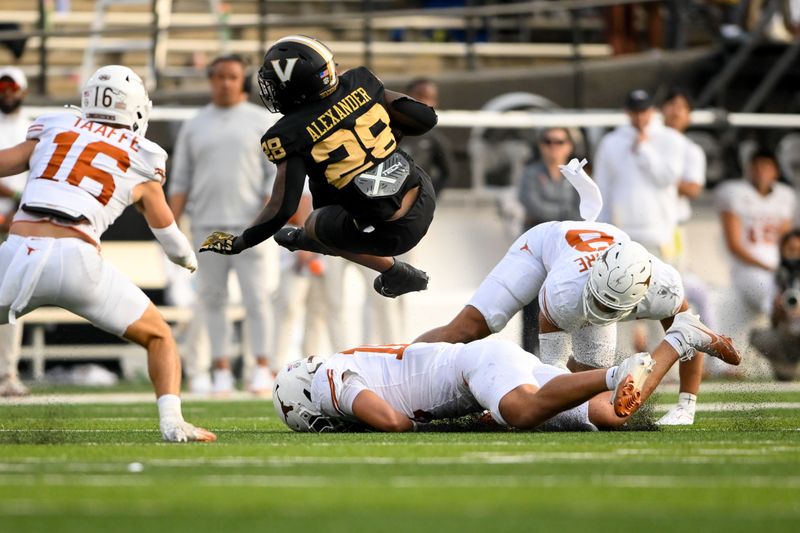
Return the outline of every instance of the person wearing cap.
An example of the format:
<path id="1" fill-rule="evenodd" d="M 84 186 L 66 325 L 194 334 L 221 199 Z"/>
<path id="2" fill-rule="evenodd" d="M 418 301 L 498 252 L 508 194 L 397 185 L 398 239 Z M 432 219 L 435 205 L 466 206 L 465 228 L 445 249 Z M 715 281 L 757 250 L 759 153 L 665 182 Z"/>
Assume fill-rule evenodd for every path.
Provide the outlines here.
<path id="1" fill-rule="evenodd" d="M 643 89 L 636 89 L 627 94 L 625 101 L 625 111 L 628 117 L 628 124 L 621 125 L 603 137 L 595 154 L 594 176 L 603 198 L 603 208 L 598 220 L 615 225 L 657 257 L 669 263 L 674 260 L 674 236 L 677 225 L 678 185 L 684 172 L 686 139 L 676 130 L 667 127 L 658 119 L 651 95 Z M 646 351 L 648 340 L 658 338 L 657 332 L 640 324 L 634 324 L 619 330 L 621 343 L 630 343 L 635 351 Z M 693 386 L 690 392 L 697 394 Z"/>
<path id="2" fill-rule="evenodd" d="M 28 91 L 27 77 L 22 70 L 13 66 L 0 67 L 0 150 L 12 147 L 25 140 L 30 122 L 21 108 Z M 22 328 L 17 324 L 0 325 L 0 396 L 4 397 L 28 395 L 29 391 L 19 379 L 17 369 L 20 351 Z M 18 201 L 25 186 L 28 172 L 0 179 L 0 242 L 5 241 L 11 220 L 18 206 Z"/>

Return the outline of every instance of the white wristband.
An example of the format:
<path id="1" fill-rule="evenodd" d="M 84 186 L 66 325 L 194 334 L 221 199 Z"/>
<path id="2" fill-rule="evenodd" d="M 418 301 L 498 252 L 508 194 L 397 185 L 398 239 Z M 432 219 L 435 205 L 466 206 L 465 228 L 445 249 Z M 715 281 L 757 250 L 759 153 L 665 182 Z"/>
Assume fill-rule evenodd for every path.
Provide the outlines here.
<path id="1" fill-rule="evenodd" d="M 159 242 L 166 254 L 172 262 L 193 272 L 197 269 L 197 260 L 194 252 L 186 236 L 178 229 L 177 224 L 173 221 L 169 226 L 162 228 L 150 228 L 153 234 Z"/>

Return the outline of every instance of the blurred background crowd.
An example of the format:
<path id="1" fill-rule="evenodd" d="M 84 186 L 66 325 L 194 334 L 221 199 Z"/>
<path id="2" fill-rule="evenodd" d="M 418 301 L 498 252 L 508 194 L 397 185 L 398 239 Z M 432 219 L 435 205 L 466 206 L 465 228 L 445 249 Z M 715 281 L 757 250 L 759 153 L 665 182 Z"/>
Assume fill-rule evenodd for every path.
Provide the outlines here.
<path id="1" fill-rule="evenodd" d="M 390 89 L 401 91 L 440 110 L 440 126 L 422 137 L 404 139 L 401 147 L 431 174 L 440 202 L 430 234 L 411 255 L 432 277 L 430 291 L 390 301 L 371 291 L 371 275 L 336 258 L 279 249 L 271 242 L 234 257 L 201 255 L 198 274 L 188 277 L 157 255 L 123 256 L 132 279 L 157 278 L 143 287 L 161 305 L 191 310 L 186 319 L 176 320 L 190 391 L 225 395 L 238 388 L 260 394 L 271 390 L 272 374 L 287 360 L 364 343 L 409 342 L 426 329 L 450 319 L 519 233 L 545 221 L 579 219 L 577 194 L 557 169 L 573 157 L 585 158 L 606 202 L 601 219 L 615 224 L 682 272 L 689 302 L 709 326 L 732 336 L 748 353 L 742 372 L 729 378 L 795 380 L 800 353 L 800 238 L 797 193 L 800 182 L 800 37 L 800 0 L 561 1 L 401 0 L 230 0 L 5 0 L 0 11 L 0 149 L 22 142 L 31 117 L 76 101 L 84 77 L 100 64 L 117 63 L 132 67 L 146 78 L 155 107 L 148 135 L 170 152 L 167 186 L 169 205 L 196 246 L 212 228 L 240 233 L 270 196 L 274 168 L 261 153 L 260 136 L 277 119 L 261 107 L 252 85 L 254 71 L 270 41 L 290 33 L 310 34 L 326 42 L 336 54 L 339 70 L 367 64 Z M 118 360 L 112 339 L 84 325 L 34 315 L 20 327 L 0 326 L 0 395 L 25 395 L 27 379 L 40 379 L 65 361 L 100 362 L 129 378 L 137 373 Z M 142 220 L 125 214 L 106 234 L 107 252 L 153 240 Z M 0 181 L 0 230 L 6 229 L 27 176 Z M 536 309 L 533 304 L 505 334 L 537 351 Z M 658 338 L 657 331 L 639 324 L 620 337 L 620 353 L 646 349 Z M 87 357 L 85 345 L 109 344 L 107 357 Z M 649 156 L 646 166 L 632 159 L 632 146 L 642 146 Z M 311 209 L 308 197 L 291 222 L 300 225 Z M 667 167 L 679 180 L 664 178 Z M 724 372 L 710 363 L 711 374 Z"/>

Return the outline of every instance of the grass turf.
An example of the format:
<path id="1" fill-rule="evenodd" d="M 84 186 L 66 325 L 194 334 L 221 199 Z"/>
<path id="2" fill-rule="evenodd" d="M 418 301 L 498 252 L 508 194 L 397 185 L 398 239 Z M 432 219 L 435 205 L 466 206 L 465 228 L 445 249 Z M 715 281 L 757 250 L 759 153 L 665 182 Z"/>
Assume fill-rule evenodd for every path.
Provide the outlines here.
<path id="1" fill-rule="evenodd" d="M 603 433 L 467 433 L 455 431 L 392 435 L 368 433 L 319 435 L 293 434 L 275 419 L 270 402 L 190 402 L 183 407 L 188 420 L 216 431 L 220 440 L 214 444 L 168 445 L 159 442 L 155 404 L 0 406 L 0 532 L 182 531 L 454 531 L 606 531 L 635 528 L 647 531 L 796 531 L 800 518 L 800 412 L 792 409 L 770 409 L 766 403 L 751 411 L 700 412 L 694 427 Z M 800 393 L 750 394 L 714 393 L 713 402 L 800 402 Z M 130 463 L 142 463 L 142 472 L 129 472 Z"/>

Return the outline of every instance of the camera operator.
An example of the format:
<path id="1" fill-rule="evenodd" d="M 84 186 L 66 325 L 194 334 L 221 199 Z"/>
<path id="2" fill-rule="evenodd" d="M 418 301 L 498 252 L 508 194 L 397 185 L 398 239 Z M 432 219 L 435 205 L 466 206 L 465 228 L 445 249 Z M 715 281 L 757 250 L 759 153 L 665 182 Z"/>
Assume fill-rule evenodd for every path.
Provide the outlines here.
<path id="1" fill-rule="evenodd" d="M 774 301 L 770 328 L 754 330 L 751 335 L 751 344 L 755 347 L 769 360 L 776 378 L 781 381 L 791 381 L 796 377 L 798 364 L 800 360 L 800 227 L 786 233 L 780 240 L 780 264 L 776 276 L 776 295 Z"/>

